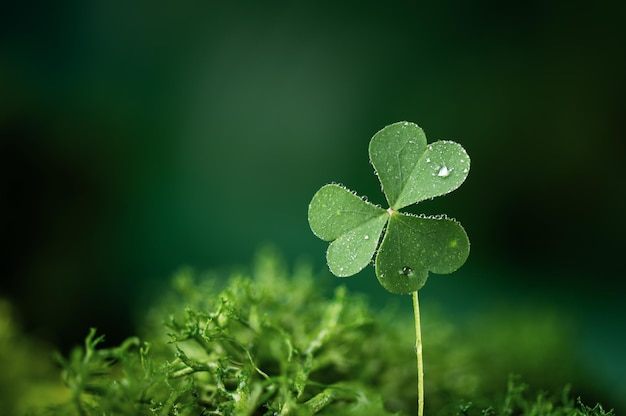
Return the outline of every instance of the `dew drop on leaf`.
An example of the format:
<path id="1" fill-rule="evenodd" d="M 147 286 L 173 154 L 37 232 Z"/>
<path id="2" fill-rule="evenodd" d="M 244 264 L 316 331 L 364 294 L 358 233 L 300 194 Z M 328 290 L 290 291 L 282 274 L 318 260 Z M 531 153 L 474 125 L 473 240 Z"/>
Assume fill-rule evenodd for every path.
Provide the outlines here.
<path id="1" fill-rule="evenodd" d="M 411 276 L 413 272 L 413 271 L 410 267 L 406 266 L 405 266 L 399 271 L 399 275 L 400 274 L 407 276 Z"/>
<path id="2" fill-rule="evenodd" d="M 447 166 L 443 165 L 439 170 L 437 174 L 438 177 L 445 177 L 449 176 L 453 168 L 448 168 Z"/>

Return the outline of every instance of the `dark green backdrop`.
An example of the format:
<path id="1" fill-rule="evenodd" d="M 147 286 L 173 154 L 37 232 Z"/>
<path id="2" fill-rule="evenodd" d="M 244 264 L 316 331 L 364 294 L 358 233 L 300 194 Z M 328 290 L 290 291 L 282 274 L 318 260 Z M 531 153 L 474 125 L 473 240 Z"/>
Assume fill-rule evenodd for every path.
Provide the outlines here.
<path id="1" fill-rule="evenodd" d="M 512 4 L 487 0 L 401 4 L 374 2 L 308 2 L 299 4 L 256 2 L 132 2 L 119 0 L 0 5 L 0 130 L 2 270 L 1 294 L 13 300 L 27 329 L 64 347 L 81 341 L 89 326 L 96 326 L 114 341 L 132 332 L 133 303 L 185 264 L 201 270 L 248 263 L 259 246 L 270 241 L 292 261 L 303 256 L 323 271 L 325 244 L 311 235 L 306 218 L 308 201 L 321 185 L 336 180 L 381 204 L 384 200 L 367 159 L 367 143 L 381 127 L 399 120 L 414 121 L 424 128 L 430 141 L 449 139 L 462 143 L 473 159 L 468 182 L 452 194 L 415 208 L 416 212 L 445 213 L 462 221 L 473 244 L 468 264 L 453 276 L 432 276 L 421 297 L 461 316 L 498 304 L 532 303 L 557 306 L 581 323 L 583 337 L 572 344 L 594 358 L 585 364 L 596 371 L 600 383 L 617 385 L 615 397 L 626 397 L 621 375 L 626 371 L 623 296 L 624 221 L 626 60 L 624 47 L 626 10 L 623 2 L 534 1 Z M 393 298 L 379 288 L 371 269 L 346 282 L 351 288 L 370 292 L 380 303 Z"/>

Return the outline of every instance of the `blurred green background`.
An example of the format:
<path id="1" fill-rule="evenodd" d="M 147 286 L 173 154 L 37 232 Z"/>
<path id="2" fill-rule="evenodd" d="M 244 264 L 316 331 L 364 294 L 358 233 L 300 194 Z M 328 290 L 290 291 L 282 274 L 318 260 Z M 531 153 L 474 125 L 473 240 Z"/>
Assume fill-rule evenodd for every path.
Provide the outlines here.
<path id="1" fill-rule="evenodd" d="M 0 293 L 13 301 L 28 332 L 64 348 L 79 343 L 92 325 L 114 341 L 132 333 L 137 304 L 151 287 L 158 288 L 183 264 L 202 270 L 247 264 L 261 244 L 274 243 L 292 262 L 303 257 L 323 271 L 326 243 L 315 239 L 307 224 L 307 205 L 314 192 L 326 182 L 338 181 L 381 205 L 384 201 L 366 154 L 370 137 L 385 125 L 405 119 L 423 126 L 430 141 L 449 139 L 462 143 L 472 158 L 472 170 L 466 183 L 454 193 L 416 206 L 414 212 L 445 213 L 462 221 L 473 244 L 468 264 L 452 276 L 432 276 L 422 295 L 423 302 L 437 303 L 459 320 L 493 307 L 555 307 L 580 325 L 580 335 L 571 346 L 581 352 L 581 366 L 592 371 L 618 402 L 626 393 L 624 383 L 626 339 L 623 272 L 625 223 L 626 101 L 626 2 L 536 1 L 513 3 L 490 1 L 396 2 L 137 2 L 111 1 L 16 2 L 0 6 L 0 135 L 2 270 Z M 398 300 L 380 289 L 370 268 L 346 282 L 352 290 L 369 292 L 378 303 Z"/>

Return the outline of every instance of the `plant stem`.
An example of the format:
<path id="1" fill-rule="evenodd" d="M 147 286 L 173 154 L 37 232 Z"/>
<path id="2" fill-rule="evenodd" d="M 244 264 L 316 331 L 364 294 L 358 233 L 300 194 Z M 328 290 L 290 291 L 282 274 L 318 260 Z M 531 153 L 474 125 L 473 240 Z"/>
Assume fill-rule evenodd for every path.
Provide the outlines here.
<path id="1" fill-rule="evenodd" d="M 418 382 L 417 386 L 418 392 L 418 416 L 423 416 L 424 398 L 424 386 L 423 382 L 424 376 L 423 368 L 422 345 L 421 333 L 420 316 L 418 298 L 418 292 L 416 291 L 412 293 L 414 313 L 416 338 L 415 349 L 417 360 L 417 376 Z"/>

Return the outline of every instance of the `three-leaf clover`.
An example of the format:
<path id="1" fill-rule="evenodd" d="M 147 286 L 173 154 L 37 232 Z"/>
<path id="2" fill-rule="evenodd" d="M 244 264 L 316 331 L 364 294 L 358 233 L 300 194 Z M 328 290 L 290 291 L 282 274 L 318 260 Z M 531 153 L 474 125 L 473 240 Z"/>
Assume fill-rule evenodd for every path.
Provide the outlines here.
<path id="1" fill-rule="evenodd" d="M 406 294 L 417 291 L 425 284 L 429 272 L 441 274 L 451 273 L 463 265 L 469 254 L 469 240 L 462 226 L 456 220 L 441 216 L 428 217 L 399 212 L 406 206 L 449 193 L 459 187 L 467 177 L 470 166 L 470 158 L 461 145 L 451 141 L 439 141 L 428 144 L 423 130 L 414 123 L 400 122 L 385 127 L 374 135 L 369 144 L 369 157 L 382 186 L 389 208 L 385 209 L 369 202 L 339 184 L 324 185 L 315 195 L 309 205 L 308 218 L 311 229 L 316 236 L 330 243 L 326 255 L 329 268 L 335 276 L 346 277 L 356 274 L 368 265 L 375 255 L 375 269 L 378 280 L 384 288 L 393 293 Z"/>

